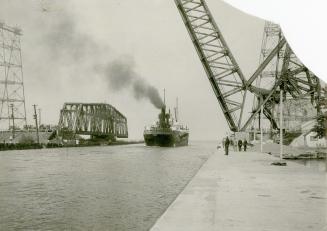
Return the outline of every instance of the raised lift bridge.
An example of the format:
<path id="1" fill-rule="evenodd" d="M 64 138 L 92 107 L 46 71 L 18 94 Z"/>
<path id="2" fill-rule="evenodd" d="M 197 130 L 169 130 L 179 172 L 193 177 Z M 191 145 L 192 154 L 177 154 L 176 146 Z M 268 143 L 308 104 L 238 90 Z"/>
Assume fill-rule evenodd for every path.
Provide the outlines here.
<path id="1" fill-rule="evenodd" d="M 95 138 L 108 138 L 112 139 L 117 138 L 127 138 L 128 136 L 127 121 L 126 117 L 115 108 L 109 104 L 99 103 L 65 103 L 60 113 L 60 117 L 59 121 L 58 130 L 59 135 L 68 138 L 66 139 L 72 138 L 76 135 L 89 135 Z"/>
<path id="2" fill-rule="evenodd" d="M 277 36 L 277 41 L 274 47 L 262 54 L 262 59 L 260 65 L 251 76 L 245 77 L 229 48 L 205 1 L 203 0 L 175 0 L 176 5 L 180 13 L 204 68 L 210 83 L 230 128 L 233 132 L 245 131 L 259 112 L 262 105 L 264 114 L 271 123 L 273 128 L 278 129 L 278 125 L 271 111 L 273 103 L 279 103 L 279 99 L 278 95 L 281 89 L 285 92 L 284 97 L 301 98 L 310 98 L 312 103 L 319 110 L 320 85 L 319 79 L 298 60 L 287 43 L 278 25 L 274 24 L 266 24 L 265 32 Z M 256 99 L 253 104 L 250 112 L 245 112 L 246 97 L 250 94 Z M 268 73 L 272 79 L 271 84 L 261 87 L 259 79 L 263 78 Z M 271 66 L 275 67 L 271 72 Z"/>

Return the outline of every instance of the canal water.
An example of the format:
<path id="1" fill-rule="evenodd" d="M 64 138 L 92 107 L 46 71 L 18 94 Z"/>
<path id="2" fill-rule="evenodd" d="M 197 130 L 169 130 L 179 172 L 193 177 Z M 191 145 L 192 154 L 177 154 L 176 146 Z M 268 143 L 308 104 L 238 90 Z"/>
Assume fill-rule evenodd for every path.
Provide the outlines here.
<path id="1" fill-rule="evenodd" d="M 211 154 L 215 152 L 216 142 L 194 142 L 186 147 L 172 148 L 146 147 L 142 144 L 133 145 L 72 148 L 13 151 L 0 152 L 0 230 L 119 230 L 148 230 L 183 189 Z"/>
<path id="2" fill-rule="evenodd" d="M 299 159 L 297 160 L 291 160 L 291 161 L 304 166 L 307 168 L 314 169 L 316 171 L 323 172 L 327 172 L 327 163 L 325 159 Z"/>

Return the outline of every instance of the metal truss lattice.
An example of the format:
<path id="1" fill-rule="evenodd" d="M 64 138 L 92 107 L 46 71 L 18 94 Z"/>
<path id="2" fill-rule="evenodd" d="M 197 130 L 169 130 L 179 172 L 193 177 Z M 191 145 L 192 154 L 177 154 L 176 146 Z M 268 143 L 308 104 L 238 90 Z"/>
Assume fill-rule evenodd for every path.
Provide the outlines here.
<path id="1" fill-rule="evenodd" d="M 244 87 L 245 83 L 245 79 L 222 34 L 215 22 L 205 2 L 200 0 L 175 0 L 177 6 L 190 35 L 213 89 L 231 129 L 231 130 L 235 131 L 239 130 L 242 116 L 245 96 L 245 91 Z"/>
<path id="2" fill-rule="evenodd" d="M 26 125 L 26 112 L 25 105 L 24 86 L 23 75 L 22 60 L 20 39 L 21 33 L 20 29 L 7 26 L 3 23 L 0 23 L 0 100 L 1 104 L 0 109 L 0 125 L 1 129 L 16 129 L 21 128 Z"/>
<path id="3" fill-rule="evenodd" d="M 109 137 L 128 138 L 127 118 L 112 106 L 108 104 L 97 103 L 93 104 L 83 103 L 65 103 L 60 113 L 60 117 L 58 127 L 59 135 L 64 136 L 71 136 L 68 138 L 72 138 L 76 135 L 88 135 L 102 137 Z"/>
<path id="4" fill-rule="evenodd" d="M 264 29 L 264 36 L 259 67 L 255 71 L 248 79 L 245 78 L 230 50 L 205 1 L 206 0 L 175 0 L 176 5 L 187 29 L 212 87 L 224 114 L 229 126 L 232 131 L 246 131 L 260 110 L 263 105 L 263 112 L 270 122 L 273 128 L 278 129 L 278 125 L 274 118 L 273 108 L 275 103 L 279 103 L 277 95 L 281 88 L 286 92 L 285 97 L 299 98 L 310 97 L 313 104 L 319 101 L 319 79 L 299 61 L 287 43 L 278 25 L 267 22 Z M 243 121 L 243 117 L 247 91 L 255 96 L 251 116 Z"/>
<path id="5" fill-rule="evenodd" d="M 320 109 L 319 103 L 320 95 L 320 81 L 296 56 L 288 44 L 286 44 L 264 69 L 256 81 L 256 87 L 260 88 L 271 89 L 276 80 L 281 79 L 281 86 L 284 90 L 285 93 L 284 100 L 310 100 L 312 105 L 317 108 L 318 112 Z M 260 60 L 261 64 L 265 60 L 273 48 L 282 40 L 284 36 L 279 25 L 270 22 L 266 22 L 265 25 Z M 264 114 L 270 121 L 273 129 L 278 128 L 278 124 L 275 120 L 274 115 L 275 114 L 274 110 L 277 105 L 278 107 L 279 100 L 278 91 L 276 94 L 272 96 L 264 106 Z M 259 103 L 260 99 L 256 101 Z"/>

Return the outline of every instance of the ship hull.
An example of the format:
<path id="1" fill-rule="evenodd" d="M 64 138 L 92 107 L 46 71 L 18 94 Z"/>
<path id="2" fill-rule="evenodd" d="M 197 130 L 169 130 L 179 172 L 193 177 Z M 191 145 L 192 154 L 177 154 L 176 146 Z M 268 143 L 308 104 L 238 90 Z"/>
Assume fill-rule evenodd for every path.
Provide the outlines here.
<path id="1" fill-rule="evenodd" d="M 145 133 L 144 136 L 144 140 L 146 145 L 149 146 L 171 147 L 183 146 L 187 146 L 188 144 L 188 138 L 189 134 L 187 133 L 176 132 L 166 133 L 159 133 L 156 132 L 152 133 Z"/>

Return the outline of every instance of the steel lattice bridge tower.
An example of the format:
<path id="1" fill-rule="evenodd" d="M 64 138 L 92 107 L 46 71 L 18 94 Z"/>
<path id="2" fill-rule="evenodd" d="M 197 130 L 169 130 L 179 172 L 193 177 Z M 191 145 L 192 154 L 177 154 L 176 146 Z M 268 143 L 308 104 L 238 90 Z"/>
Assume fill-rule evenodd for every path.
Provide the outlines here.
<path id="1" fill-rule="evenodd" d="M 89 135 L 95 138 L 107 138 L 111 139 L 120 138 L 128 138 L 128 134 L 127 121 L 126 117 L 115 108 L 109 104 L 99 103 L 65 103 L 60 113 L 60 117 L 58 127 L 58 135 L 66 139 L 75 139 L 77 135 Z"/>
<path id="2" fill-rule="evenodd" d="M 299 61 L 292 51 L 280 29 L 276 24 L 266 24 L 265 31 L 266 40 L 273 38 L 275 41 L 272 46 L 262 52 L 260 65 L 251 76 L 246 77 L 242 72 L 227 43 L 204 0 L 174 0 L 179 11 L 201 61 L 214 92 L 230 128 L 234 132 L 243 131 L 247 130 L 260 111 L 262 105 L 264 115 L 268 118 L 271 123 L 273 128 L 278 129 L 278 124 L 275 120 L 272 110 L 272 105 L 279 102 L 278 94 L 281 89 L 285 92 L 284 97 L 301 98 L 309 97 L 314 105 L 319 109 L 320 86 L 319 79 Z M 248 95 L 252 95 L 256 99 L 250 112 L 245 112 Z M 268 76 L 270 81 L 269 84 L 261 84 L 265 81 L 263 76 Z"/>
<path id="3" fill-rule="evenodd" d="M 0 110 L 0 128 L 3 129 L 7 128 L 14 130 L 22 127 L 26 125 L 26 111 L 25 104 L 24 87 L 22 63 L 21 46 L 20 42 L 21 30 L 17 28 L 10 27 L 0 22 L 0 103 L 1 101 Z"/>
<path id="4" fill-rule="evenodd" d="M 287 65 L 288 71 L 295 70 L 289 76 L 287 83 L 284 87 L 286 88 L 285 98 L 291 103 L 291 101 L 300 106 L 298 107 L 305 106 L 300 104 L 311 100 L 312 107 L 316 107 L 318 114 L 320 110 L 319 100 L 322 96 L 320 82 L 318 78 L 304 66 L 291 50 L 289 46 L 285 46 L 280 51 L 270 62 L 256 81 L 256 85 L 258 88 L 269 87 L 276 81 L 274 80 L 281 77 L 283 67 L 285 59 Z M 265 22 L 260 58 L 260 63 L 262 63 L 271 51 L 279 42 L 283 36 L 281 29 L 277 24 L 270 22 Z M 278 101 L 274 100 L 270 100 L 265 106 L 264 114 L 268 110 L 274 114 L 273 111 Z M 277 126 L 276 121 L 272 120 L 271 126 L 274 130 Z M 285 111 L 289 110 L 287 107 Z"/>

